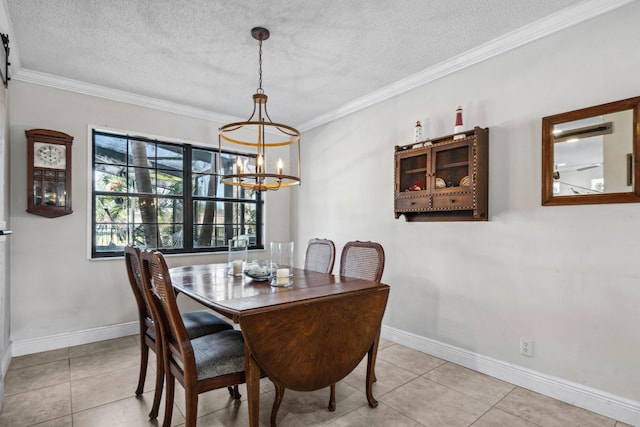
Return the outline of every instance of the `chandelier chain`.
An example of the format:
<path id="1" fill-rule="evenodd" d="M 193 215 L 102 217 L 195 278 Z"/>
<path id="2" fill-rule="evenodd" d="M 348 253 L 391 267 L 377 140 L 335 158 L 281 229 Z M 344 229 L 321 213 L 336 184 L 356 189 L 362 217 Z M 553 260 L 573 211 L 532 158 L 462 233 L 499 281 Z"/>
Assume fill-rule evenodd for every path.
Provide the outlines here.
<path id="1" fill-rule="evenodd" d="M 257 91 L 259 93 L 263 93 L 264 91 L 262 87 L 262 39 L 260 39 L 259 42 L 259 87 Z"/>

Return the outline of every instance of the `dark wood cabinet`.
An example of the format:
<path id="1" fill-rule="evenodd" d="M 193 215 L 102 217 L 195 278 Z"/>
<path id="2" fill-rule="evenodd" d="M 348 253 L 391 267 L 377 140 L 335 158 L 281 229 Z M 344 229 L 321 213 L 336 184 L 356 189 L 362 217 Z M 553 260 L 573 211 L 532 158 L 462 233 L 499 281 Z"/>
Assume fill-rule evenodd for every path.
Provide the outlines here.
<path id="1" fill-rule="evenodd" d="M 395 186 L 394 209 L 396 219 L 403 215 L 407 221 L 488 221 L 488 128 L 475 127 L 473 130 L 424 141 L 408 145 L 395 147 Z"/>

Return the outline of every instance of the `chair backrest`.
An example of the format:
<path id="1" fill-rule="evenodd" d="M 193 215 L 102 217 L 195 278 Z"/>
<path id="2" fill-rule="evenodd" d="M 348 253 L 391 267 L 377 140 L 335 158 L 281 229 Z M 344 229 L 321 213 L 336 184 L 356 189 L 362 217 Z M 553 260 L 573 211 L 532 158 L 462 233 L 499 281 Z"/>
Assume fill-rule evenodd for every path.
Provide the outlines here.
<path id="1" fill-rule="evenodd" d="M 309 241 L 307 247 L 305 258 L 305 263 L 304 267 L 306 270 L 310 270 L 328 274 L 332 272 L 335 260 L 335 246 L 332 240 L 314 238 Z"/>
<path id="2" fill-rule="evenodd" d="M 384 251 L 381 245 L 375 242 L 370 242 L 352 241 L 346 243 L 342 251 L 340 269 L 340 275 L 379 282 L 381 280 L 384 268 L 385 258 Z"/>
<path id="3" fill-rule="evenodd" d="M 141 250 L 136 246 L 126 245 L 124 251 L 125 262 L 130 285 L 135 297 L 137 304 L 140 322 L 144 324 L 140 326 L 154 327 L 152 318 L 152 314 L 147 301 L 144 291 L 144 285 L 140 263 L 140 258 Z"/>
<path id="4" fill-rule="evenodd" d="M 185 372 L 191 367 L 195 367 L 195 361 L 190 339 L 181 316 L 176 300 L 176 296 L 165 259 L 161 252 L 154 250 L 146 250 L 141 252 L 141 263 L 142 275 L 146 285 L 144 288 L 155 323 L 160 326 L 163 341 L 169 347 L 165 350 L 175 359 L 180 360 Z"/>

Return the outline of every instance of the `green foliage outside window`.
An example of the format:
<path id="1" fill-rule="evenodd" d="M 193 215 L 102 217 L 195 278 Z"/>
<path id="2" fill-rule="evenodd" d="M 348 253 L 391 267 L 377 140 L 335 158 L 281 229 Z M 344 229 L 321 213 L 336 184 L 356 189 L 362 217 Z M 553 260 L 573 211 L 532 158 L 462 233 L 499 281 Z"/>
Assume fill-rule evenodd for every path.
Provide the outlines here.
<path id="1" fill-rule="evenodd" d="M 120 256 L 126 244 L 160 249 L 167 253 L 183 253 L 226 250 L 228 239 L 248 234 L 252 248 L 262 248 L 262 201 L 260 193 L 220 184 L 218 162 L 222 160 L 222 169 L 230 167 L 240 157 L 250 162 L 255 161 L 251 157 L 237 153 L 228 153 L 218 156 L 216 150 L 184 144 L 176 144 L 136 137 L 93 131 L 93 176 L 92 257 Z"/>

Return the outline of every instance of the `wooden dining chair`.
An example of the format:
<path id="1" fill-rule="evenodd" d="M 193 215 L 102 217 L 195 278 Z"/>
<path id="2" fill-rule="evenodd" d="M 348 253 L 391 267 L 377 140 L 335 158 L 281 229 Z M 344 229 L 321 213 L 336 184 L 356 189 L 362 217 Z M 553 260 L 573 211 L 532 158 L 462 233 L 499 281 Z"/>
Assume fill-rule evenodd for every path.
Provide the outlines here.
<path id="1" fill-rule="evenodd" d="M 156 378 L 154 399 L 149 417 L 157 418 L 162 393 L 164 376 L 164 366 L 161 352 L 157 349 L 158 332 L 143 288 L 144 284 L 142 274 L 140 257 L 141 251 L 137 246 L 126 246 L 124 252 L 127 271 L 130 285 L 136 301 L 138 310 L 140 346 L 141 352 L 139 379 L 135 395 L 141 395 L 144 390 L 150 348 L 155 353 L 157 362 L 156 371 Z M 205 335 L 233 329 L 232 325 L 208 312 L 202 311 L 183 313 L 182 318 L 190 338 L 194 338 Z"/>
<path id="2" fill-rule="evenodd" d="M 351 241 L 346 243 L 341 253 L 340 270 L 340 275 L 367 280 L 380 281 L 383 275 L 385 260 L 385 256 L 383 248 L 379 243 L 373 242 Z"/>
<path id="3" fill-rule="evenodd" d="M 186 427 L 196 427 L 198 397 L 200 393 L 225 387 L 229 388 L 230 393 L 234 399 L 240 400 L 237 385 L 245 382 L 245 355 L 244 340 L 241 331 L 231 329 L 190 339 L 177 305 L 176 296 L 165 259 L 161 252 L 148 250 L 141 253 L 143 279 L 148 286 L 144 287 L 154 321 L 160 326 L 160 344 L 166 376 L 165 414 L 162 427 L 170 427 L 174 403 L 175 379 L 184 387 L 186 407 Z"/>
<path id="4" fill-rule="evenodd" d="M 332 240 L 314 238 L 309 241 L 307 247 L 306 251 L 304 269 L 328 274 L 332 272 L 335 260 L 335 246 Z"/>
<path id="5" fill-rule="evenodd" d="M 341 254 L 340 269 L 340 275 L 355 278 L 380 282 L 383 274 L 385 262 L 385 257 L 384 250 L 381 244 L 369 241 L 349 241 L 344 246 Z M 329 411 L 335 411 L 335 384 L 330 385 L 330 401 L 328 407 Z M 374 382 L 376 381 L 375 372 L 372 372 Z M 377 352 L 377 348 L 373 350 Z"/>

